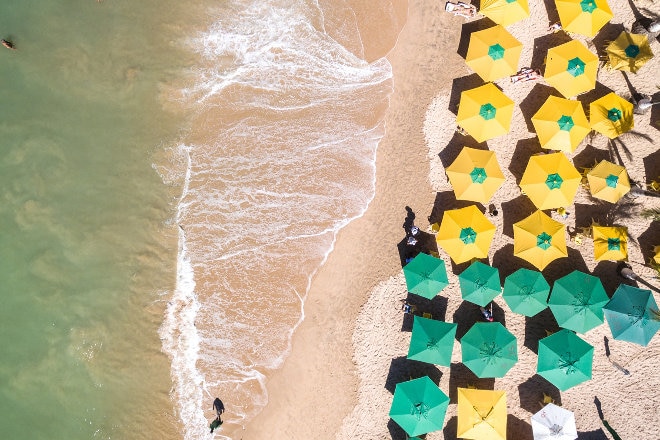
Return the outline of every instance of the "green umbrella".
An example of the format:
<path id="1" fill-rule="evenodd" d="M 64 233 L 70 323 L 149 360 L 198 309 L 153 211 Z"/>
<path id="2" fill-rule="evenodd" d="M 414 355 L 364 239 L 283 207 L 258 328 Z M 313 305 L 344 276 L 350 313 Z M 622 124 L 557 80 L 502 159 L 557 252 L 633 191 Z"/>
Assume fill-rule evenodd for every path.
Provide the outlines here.
<path id="1" fill-rule="evenodd" d="M 424 253 L 420 253 L 403 268 L 407 286 L 409 292 L 431 299 L 437 295 L 440 291 L 448 285 L 448 280 L 444 261 Z"/>
<path id="2" fill-rule="evenodd" d="M 539 341 L 537 372 L 560 390 L 564 391 L 574 386 L 591 379 L 594 347 L 584 341 L 570 330 L 563 329 Z"/>
<path id="3" fill-rule="evenodd" d="M 607 303 L 609 299 L 599 278 L 576 270 L 571 273 L 555 281 L 553 286 L 548 304 L 559 326 L 568 329 L 583 333 L 598 326 L 604 322 L 602 307 Z"/>
<path id="4" fill-rule="evenodd" d="M 480 378 L 503 377 L 507 372 L 518 360 L 516 338 L 500 322 L 479 322 L 474 324 L 461 340 L 462 356 L 462 362 Z"/>
<path id="5" fill-rule="evenodd" d="M 548 307 L 547 301 L 550 290 L 550 286 L 540 272 L 522 268 L 505 278 L 503 297 L 513 312 L 517 313 L 530 317 L 535 315 Z"/>
<path id="6" fill-rule="evenodd" d="M 481 306 L 485 306 L 493 300 L 501 291 L 499 273 L 498 269 L 480 262 L 476 261 L 459 275 L 459 282 L 463 300 L 465 300 Z"/>
<path id="7" fill-rule="evenodd" d="M 446 366 L 450 366 L 455 336 L 456 336 L 457 323 L 448 323 L 441 321 L 415 316 L 413 324 L 410 346 L 407 358 L 428 363 Z"/>
<path id="8" fill-rule="evenodd" d="M 427 375 L 420 378 L 397 384 L 395 390 L 392 404 L 389 415 L 409 436 L 415 436 L 442 429 L 447 408 L 450 400 Z"/>
<path id="9" fill-rule="evenodd" d="M 660 327 L 660 319 L 651 311 L 657 311 L 658 307 L 650 290 L 642 289 L 623 284 L 617 288 L 612 298 L 603 308 L 606 317 L 614 339 L 629 341 L 646 347 Z"/>

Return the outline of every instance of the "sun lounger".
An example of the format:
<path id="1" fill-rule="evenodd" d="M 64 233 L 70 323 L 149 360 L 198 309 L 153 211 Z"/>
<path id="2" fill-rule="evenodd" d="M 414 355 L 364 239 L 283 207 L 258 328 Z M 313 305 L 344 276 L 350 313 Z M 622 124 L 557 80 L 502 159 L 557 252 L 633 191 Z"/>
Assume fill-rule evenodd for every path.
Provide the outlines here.
<path id="1" fill-rule="evenodd" d="M 537 80 L 543 78 L 538 69 L 524 68 L 514 75 L 510 77 L 512 83 L 532 81 Z"/>
<path id="2" fill-rule="evenodd" d="M 477 13 L 477 8 L 473 5 L 466 3 L 462 2 L 454 3 L 448 1 L 445 5 L 445 10 L 451 13 L 456 16 L 461 16 L 465 18 L 471 18 L 476 17 Z"/>

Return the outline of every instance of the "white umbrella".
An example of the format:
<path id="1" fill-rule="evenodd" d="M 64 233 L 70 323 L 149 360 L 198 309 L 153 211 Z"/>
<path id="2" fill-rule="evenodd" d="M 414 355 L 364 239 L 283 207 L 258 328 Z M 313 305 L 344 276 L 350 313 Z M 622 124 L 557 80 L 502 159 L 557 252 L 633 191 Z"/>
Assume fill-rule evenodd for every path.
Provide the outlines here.
<path id="1" fill-rule="evenodd" d="M 573 412 L 564 409 L 549 402 L 543 409 L 532 416 L 531 418 L 534 440 L 575 440 L 578 436 Z"/>

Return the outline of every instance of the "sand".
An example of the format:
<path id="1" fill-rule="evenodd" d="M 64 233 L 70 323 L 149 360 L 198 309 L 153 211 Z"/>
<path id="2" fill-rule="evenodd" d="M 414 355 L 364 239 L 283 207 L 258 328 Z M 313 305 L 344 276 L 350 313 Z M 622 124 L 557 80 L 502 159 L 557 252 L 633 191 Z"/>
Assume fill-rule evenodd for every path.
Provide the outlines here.
<path id="1" fill-rule="evenodd" d="M 313 281 L 305 306 L 305 320 L 294 335 L 291 354 L 282 368 L 268 379 L 269 403 L 263 412 L 243 430 L 242 439 L 405 439 L 405 434 L 388 416 L 396 383 L 428 374 L 451 399 L 443 430 L 428 434 L 427 439 L 456 439 L 456 388 L 469 385 L 508 392 L 508 439 L 532 439 L 529 417 L 539 410 L 544 391 L 575 414 L 580 439 L 609 439 L 594 405 L 594 396 L 600 399 L 605 417 L 622 438 L 658 439 L 655 423 L 660 419 L 660 376 L 656 367 L 660 354 L 660 336 L 656 336 L 647 348 L 613 339 L 606 323 L 581 336 L 595 347 L 593 379 L 561 393 L 536 374 L 537 341 L 557 326 L 548 310 L 531 319 L 512 313 L 500 296 L 495 299 L 495 318 L 518 338 L 519 361 L 502 379 L 478 379 L 461 364 L 460 343 L 455 343 L 451 367 L 441 367 L 406 360 L 412 319 L 400 312 L 400 299 L 409 298 L 401 268 L 400 249 L 405 249 L 403 224 L 407 205 L 416 213 L 415 223 L 424 231 L 425 247 L 432 250 L 435 241 L 429 224 L 441 219 L 443 210 L 466 205 L 454 198 L 444 171 L 464 145 L 485 147 L 455 133 L 455 114 L 460 91 L 481 84 L 458 52 L 464 53 L 469 32 L 482 27 L 484 22 L 471 23 L 443 12 L 443 1 L 411 0 L 406 13 L 397 12 L 403 28 L 393 50 L 387 56 L 393 66 L 394 90 L 386 122 L 388 130 L 378 149 L 376 194 L 365 215 L 342 230 L 327 261 Z M 507 181 L 491 200 L 501 213 L 492 219 L 498 228 L 488 259 L 499 270 L 502 278 L 527 264 L 513 255 L 512 224 L 535 211 L 517 185 L 529 157 L 541 151 L 529 120 L 551 91 L 544 81 L 514 84 L 502 79 L 497 83 L 516 104 L 511 132 L 486 144 L 496 154 Z M 660 243 L 660 223 L 641 218 L 638 211 L 647 207 L 660 207 L 659 198 L 637 197 L 613 210 L 613 205 L 595 202 L 581 187 L 566 220 L 558 219 L 570 226 L 589 226 L 593 221 L 627 226 L 631 240 L 628 256 L 635 272 L 658 289 L 660 282 L 646 265 L 653 246 Z M 658 111 L 635 116 L 635 131 L 622 136 L 615 152 L 634 180 L 643 184 L 660 176 L 660 160 L 654 140 L 658 138 Z M 542 0 L 530 0 L 531 17 L 507 29 L 525 45 L 519 66 L 541 67 L 545 48 L 563 42 L 561 33 L 547 37 L 548 14 Z M 443 250 L 438 251 L 448 267 L 450 285 L 432 302 L 417 301 L 438 319 L 459 323 L 458 338 L 480 317 L 477 307 L 462 301 L 456 275 L 467 265 L 454 266 Z M 592 245 L 587 239 L 581 246 L 569 241 L 569 257 L 550 264 L 543 273 L 550 283 L 577 268 L 599 276 L 610 296 L 622 281 L 616 274 L 614 262 L 595 262 Z M 613 0 L 609 3 L 616 16 L 590 46 L 594 51 L 634 22 L 633 13 L 625 0 Z M 594 161 L 610 157 L 605 137 L 599 135 L 587 138 L 570 157 L 578 168 L 593 165 Z M 597 80 L 603 85 L 579 98 L 588 103 L 612 90 L 629 99 L 631 94 L 622 74 L 601 69 Z M 627 75 L 637 92 L 656 96 L 660 58 L 655 58 L 635 74 Z M 610 358 L 605 353 L 604 337 L 609 338 Z M 653 39 L 652 50 L 660 55 L 660 44 Z M 653 8 L 653 3 L 639 3 L 638 8 Z M 627 376 L 612 361 L 629 371 Z"/>

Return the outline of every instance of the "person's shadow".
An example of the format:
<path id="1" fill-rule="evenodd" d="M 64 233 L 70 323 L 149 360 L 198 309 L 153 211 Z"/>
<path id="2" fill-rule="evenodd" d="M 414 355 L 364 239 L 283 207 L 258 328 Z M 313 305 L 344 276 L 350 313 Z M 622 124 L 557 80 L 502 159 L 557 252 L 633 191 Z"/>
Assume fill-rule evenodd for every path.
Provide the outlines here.
<path id="1" fill-rule="evenodd" d="M 403 227 L 406 232 L 406 236 L 407 235 L 409 234 L 411 229 L 414 225 L 414 221 L 416 216 L 413 210 L 408 206 L 405 207 L 407 213 L 406 217 L 404 221 Z"/>

